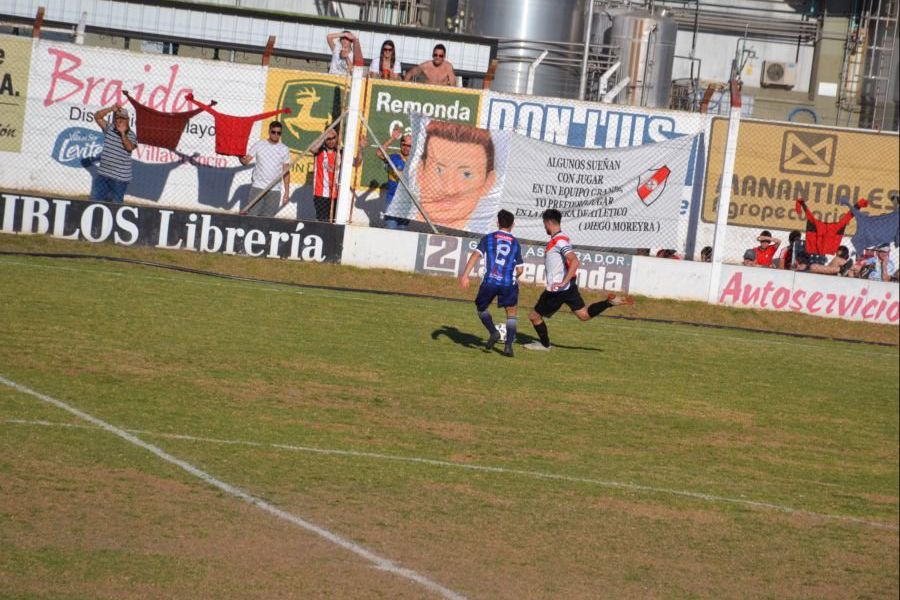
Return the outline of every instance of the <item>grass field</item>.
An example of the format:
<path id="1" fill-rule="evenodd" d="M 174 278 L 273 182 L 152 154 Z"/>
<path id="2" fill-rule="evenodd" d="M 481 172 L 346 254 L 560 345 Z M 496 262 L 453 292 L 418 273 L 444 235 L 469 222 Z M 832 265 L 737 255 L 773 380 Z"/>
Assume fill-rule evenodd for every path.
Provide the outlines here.
<path id="1" fill-rule="evenodd" d="M 0 256 L 0 598 L 896 598 L 900 592 L 900 484 L 897 329 L 647 300 L 613 314 L 696 320 L 894 344 L 885 346 L 603 317 L 585 324 L 566 314 L 551 319 L 555 350 L 534 355 L 519 347 L 514 360 L 483 351 L 484 332 L 470 303 L 225 279 L 99 260 Z M 452 281 L 317 265 L 92 247 L 37 238 L 0 236 L 0 250 L 98 251 L 286 281 L 401 290 L 461 298 Z M 520 342 L 534 333 L 523 317 Z M 524 290 L 526 307 L 537 292 Z"/>

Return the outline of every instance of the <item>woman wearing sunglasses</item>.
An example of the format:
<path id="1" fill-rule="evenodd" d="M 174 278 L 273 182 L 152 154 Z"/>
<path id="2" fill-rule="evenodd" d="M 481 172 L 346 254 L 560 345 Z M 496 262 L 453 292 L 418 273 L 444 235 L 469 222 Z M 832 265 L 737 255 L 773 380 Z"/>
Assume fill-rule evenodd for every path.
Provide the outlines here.
<path id="1" fill-rule="evenodd" d="M 395 80 L 400 79 L 401 72 L 400 67 L 400 62 L 396 57 L 396 49 L 392 40 L 387 40 L 382 44 L 379 56 L 371 61 L 369 72 L 369 76 L 373 78 L 390 79 Z"/>

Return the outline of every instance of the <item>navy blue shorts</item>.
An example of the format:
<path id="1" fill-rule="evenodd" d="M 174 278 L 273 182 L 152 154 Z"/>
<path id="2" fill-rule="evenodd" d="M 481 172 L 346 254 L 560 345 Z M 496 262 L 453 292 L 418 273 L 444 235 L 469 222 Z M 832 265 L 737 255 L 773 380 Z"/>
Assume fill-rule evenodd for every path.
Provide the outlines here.
<path id="1" fill-rule="evenodd" d="M 487 309 L 495 297 L 498 299 L 498 307 L 503 308 L 516 306 L 518 302 L 518 286 L 501 286 L 486 282 L 482 282 L 475 300 L 475 304 L 478 311 L 481 312 Z"/>

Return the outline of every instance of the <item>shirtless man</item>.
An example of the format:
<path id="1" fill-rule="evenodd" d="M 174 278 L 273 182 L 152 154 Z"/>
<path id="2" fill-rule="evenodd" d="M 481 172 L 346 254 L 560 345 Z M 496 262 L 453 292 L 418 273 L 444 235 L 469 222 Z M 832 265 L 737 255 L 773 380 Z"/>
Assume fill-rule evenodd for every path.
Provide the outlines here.
<path id="1" fill-rule="evenodd" d="M 408 70 L 404 78 L 405 81 L 411 81 L 420 74 L 424 75 L 426 84 L 439 85 L 456 86 L 456 76 L 451 63 L 446 60 L 446 47 L 442 44 L 437 44 L 433 50 L 432 60 L 424 62 Z"/>

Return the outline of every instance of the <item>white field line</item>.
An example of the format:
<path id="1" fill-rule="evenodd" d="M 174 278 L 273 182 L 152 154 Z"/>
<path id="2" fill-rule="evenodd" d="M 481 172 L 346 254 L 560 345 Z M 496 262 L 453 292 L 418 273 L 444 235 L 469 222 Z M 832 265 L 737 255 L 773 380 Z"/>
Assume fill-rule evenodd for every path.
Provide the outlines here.
<path id="1" fill-rule="evenodd" d="M 412 581 L 435 593 L 452 600 L 465 600 L 464 596 L 445 587 L 413 570 L 406 568 L 324 528 L 275 506 L 238 488 L 218 479 L 193 465 L 170 454 L 157 446 L 144 441 L 127 431 L 82 411 L 64 402 L 7 379 L 0 374 L 1 383 L 22 393 L 30 395 L 67 412 L 133 444 L 180 468 L 208 484 L 316 535 L 367 560 L 377 568 Z"/>
<path id="2" fill-rule="evenodd" d="M 543 472 L 421 458 L 357 451 L 330 449 L 294 445 L 201 437 L 183 434 L 160 433 L 145 430 L 125 429 L 129 432 L 154 437 L 203 443 L 270 448 L 298 452 L 420 464 L 442 468 L 449 468 L 560 481 L 640 492 L 684 497 L 712 503 L 732 504 L 827 520 L 847 522 L 885 530 L 896 531 L 900 528 L 891 524 L 842 515 L 816 512 L 773 503 L 637 484 Z M 36 420 L 7 419 L 1 423 L 39 426 L 70 427 L 93 429 L 88 426 Z"/>
<path id="3" fill-rule="evenodd" d="M 691 325 L 682 325 L 675 327 L 660 323 L 645 323 L 637 321 L 630 321 L 626 324 L 607 319 L 602 322 L 601 332 L 604 328 L 669 334 L 673 337 L 711 337 L 720 340 L 770 346 L 777 345 L 821 350 L 821 344 L 833 342 L 830 340 L 805 340 L 801 338 L 777 339 L 772 336 L 748 331 L 743 336 L 715 330 L 690 331 Z M 236 280 L 229 280 L 221 282 L 195 281 L 188 277 L 177 278 L 129 273 L 128 276 L 141 279 L 183 283 L 212 287 L 224 287 L 237 284 L 246 289 L 257 289 L 263 291 L 354 300 L 372 303 L 393 301 L 395 297 L 369 294 L 360 295 L 357 290 L 338 291 L 310 288 L 305 290 L 285 289 L 285 285 L 275 282 L 248 282 Z M 86 271 L 102 275 L 124 276 L 125 273 L 84 267 L 78 268 L 59 265 L 41 265 L 0 257 L 0 264 L 72 271 Z M 841 350 L 844 354 L 882 358 L 896 352 L 897 348 L 875 348 L 869 349 L 863 346 L 856 347 L 846 342 L 841 342 L 845 347 Z M 182 275 L 193 275 L 188 272 Z"/>

